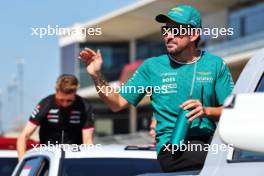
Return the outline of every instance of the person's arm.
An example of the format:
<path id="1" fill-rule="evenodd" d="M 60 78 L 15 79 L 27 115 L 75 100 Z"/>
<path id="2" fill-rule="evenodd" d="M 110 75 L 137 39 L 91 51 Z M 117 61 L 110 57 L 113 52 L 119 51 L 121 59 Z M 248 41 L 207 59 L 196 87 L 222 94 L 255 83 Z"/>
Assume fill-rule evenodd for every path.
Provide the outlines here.
<path id="1" fill-rule="evenodd" d="M 150 125 L 150 129 L 149 133 L 152 139 L 152 144 L 156 144 L 156 134 L 155 130 L 157 123 L 157 119 L 156 121 L 155 117 L 152 117 Z"/>
<path id="2" fill-rule="evenodd" d="M 204 117 L 210 119 L 214 121 L 218 121 L 221 115 L 222 110 L 223 108 L 222 106 L 216 107 L 203 107 L 202 103 L 198 100 L 197 100 L 192 99 L 188 100 L 179 106 L 182 108 L 186 110 L 187 109 L 194 109 L 186 115 L 189 121 L 191 121 L 195 119 L 196 118 L 200 117 Z"/>
<path id="3" fill-rule="evenodd" d="M 26 125 L 19 137 L 18 136 L 17 143 L 17 148 L 18 156 L 19 160 L 21 160 L 26 151 L 26 145 L 27 141 L 37 128 L 37 125 L 36 125 L 29 121 Z"/>
<path id="4" fill-rule="evenodd" d="M 219 64 L 219 69 L 216 80 L 215 87 L 216 98 L 218 106 L 216 107 L 204 107 L 200 101 L 191 99 L 192 100 L 188 100 L 181 105 L 180 106 L 181 108 L 188 109 L 193 109 L 192 111 L 187 114 L 188 119 L 189 117 L 189 122 L 198 117 L 205 117 L 214 121 L 218 121 L 221 115 L 223 108 L 224 101 L 228 95 L 230 95 L 234 86 L 234 83 L 230 72 L 228 67 L 227 66 L 224 62 L 225 61 L 221 61 L 221 64 Z"/>
<path id="5" fill-rule="evenodd" d="M 100 97 L 107 105 L 112 111 L 116 112 L 128 107 L 129 104 L 128 101 L 123 98 L 120 94 L 115 92 L 113 87 L 111 87 L 103 77 L 100 71 L 98 71 L 95 75 L 91 75 L 92 78 L 94 82 L 97 92 Z"/>
<path id="6" fill-rule="evenodd" d="M 49 99 L 47 99 L 48 97 L 46 98 L 41 100 L 38 104 L 34 109 L 31 114 L 27 123 L 25 127 L 18 138 L 17 143 L 17 150 L 19 159 L 21 159 L 23 156 L 26 150 L 26 143 L 27 141 L 37 128 L 41 123 L 43 118 L 46 116 L 46 113 L 49 109 Z"/>
<path id="7" fill-rule="evenodd" d="M 127 107 L 128 105 L 128 101 L 123 98 L 120 94 L 115 92 L 113 87 L 110 87 L 106 80 L 103 77 L 100 71 L 103 61 L 99 49 L 96 54 L 92 49 L 86 48 L 80 53 L 80 58 L 87 66 L 87 72 L 89 73 L 93 80 L 97 91 L 102 100 L 106 103 L 111 110 L 115 112 L 119 111 Z"/>
<path id="8" fill-rule="evenodd" d="M 94 115 L 92 106 L 88 100 L 83 98 L 84 112 L 84 122 L 82 128 L 82 140 L 83 144 L 93 144 L 94 127 Z"/>
<path id="9" fill-rule="evenodd" d="M 83 129 L 82 132 L 83 140 L 83 144 L 93 144 L 93 138 L 94 128 L 90 128 L 86 129 Z"/>
<path id="10" fill-rule="evenodd" d="M 204 107 L 204 112 L 206 117 L 214 121 L 219 121 L 219 119 L 221 115 L 223 108 L 223 106 L 219 106 L 221 107 Z"/>

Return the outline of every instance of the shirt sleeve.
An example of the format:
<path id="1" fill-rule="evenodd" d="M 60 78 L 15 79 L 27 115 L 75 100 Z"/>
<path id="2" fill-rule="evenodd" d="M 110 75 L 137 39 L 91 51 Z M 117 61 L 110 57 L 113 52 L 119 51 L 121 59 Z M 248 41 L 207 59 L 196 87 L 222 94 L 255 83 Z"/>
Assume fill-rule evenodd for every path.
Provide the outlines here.
<path id="1" fill-rule="evenodd" d="M 31 114 L 29 118 L 29 121 L 34 124 L 36 125 L 40 125 L 42 120 L 43 120 L 48 110 L 49 103 L 45 100 L 47 99 L 44 99 L 40 101 L 34 109 Z"/>
<path id="2" fill-rule="evenodd" d="M 85 129 L 94 128 L 94 115 L 92 106 L 89 102 L 88 100 L 84 99 L 83 98 L 84 106 L 84 120 L 83 127 L 81 128 Z"/>
<path id="3" fill-rule="evenodd" d="M 224 61 L 222 61 L 221 65 L 220 70 L 217 76 L 215 88 L 216 96 L 218 105 L 221 106 L 224 104 L 224 100 L 231 94 L 234 87 L 234 83 L 230 72 L 228 67 Z"/>
<path id="4" fill-rule="evenodd" d="M 125 85 L 122 86 L 120 91 L 120 95 L 125 99 L 131 104 L 135 106 L 139 103 L 146 94 L 148 89 L 150 89 L 150 80 L 148 67 L 146 62 L 144 62 L 135 72 L 131 78 L 127 81 Z"/>

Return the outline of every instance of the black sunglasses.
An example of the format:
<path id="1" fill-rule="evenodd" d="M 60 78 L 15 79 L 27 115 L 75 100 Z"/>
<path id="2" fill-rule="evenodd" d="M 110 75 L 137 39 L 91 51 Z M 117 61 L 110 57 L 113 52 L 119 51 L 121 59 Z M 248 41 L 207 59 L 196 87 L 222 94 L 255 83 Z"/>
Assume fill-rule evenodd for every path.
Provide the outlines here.
<path id="1" fill-rule="evenodd" d="M 177 36 L 184 35 L 180 33 L 182 27 L 183 30 L 183 28 L 187 30 L 190 29 L 192 29 L 192 27 L 183 25 L 180 25 L 179 27 L 163 26 L 161 28 L 162 35 L 167 36 L 169 34 L 175 36 Z"/>

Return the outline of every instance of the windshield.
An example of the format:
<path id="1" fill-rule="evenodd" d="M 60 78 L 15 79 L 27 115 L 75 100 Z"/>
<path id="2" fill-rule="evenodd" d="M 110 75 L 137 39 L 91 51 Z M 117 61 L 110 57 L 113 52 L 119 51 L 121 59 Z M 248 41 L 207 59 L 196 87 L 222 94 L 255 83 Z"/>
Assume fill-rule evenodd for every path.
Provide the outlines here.
<path id="1" fill-rule="evenodd" d="M 108 175 L 123 176 L 136 175 L 146 173 L 152 173 L 161 172 L 158 161 L 154 159 L 144 159 L 122 158 L 84 158 L 80 159 L 79 158 L 75 159 L 64 159 L 62 166 L 62 170 L 63 176 L 85 176 L 90 175 L 103 176 Z"/>

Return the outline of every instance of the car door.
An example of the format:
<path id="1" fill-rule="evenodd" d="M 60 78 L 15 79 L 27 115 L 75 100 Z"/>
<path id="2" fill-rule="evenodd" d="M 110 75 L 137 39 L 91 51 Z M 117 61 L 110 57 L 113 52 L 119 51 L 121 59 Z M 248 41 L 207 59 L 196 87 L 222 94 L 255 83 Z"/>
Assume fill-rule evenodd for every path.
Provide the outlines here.
<path id="1" fill-rule="evenodd" d="M 209 151 L 206 161 L 202 170 L 200 174 L 202 176 L 207 176 L 211 175 L 215 176 L 230 175 L 242 175 L 240 176 L 249 175 L 263 175 L 264 169 L 264 155 L 260 153 L 255 153 L 247 151 L 241 150 L 231 147 L 228 151 L 219 150 L 214 153 Z M 241 73 L 233 91 L 233 94 L 238 94 L 259 92 L 263 92 L 264 82 L 264 49 L 262 49 L 252 57 Z M 219 148 L 222 145 L 230 145 L 228 144 L 224 144 L 222 140 L 220 140 L 219 133 L 219 126 L 216 131 L 213 139 L 211 144 Z M 250 130 L 249 128 L 244 130 Z"/>
<path id="2" fill-rule="evenodd" d="M 262 162 L 264 163 L 264 153 L 250 152 L 251 151 L 242 150 L 235 148 L 234 149 L 232 158 L 228 159 L 228 162 L 231 163 L 238 163 L 242 162 L 245 163 Z M 255 89 L 254 92 L 260 92 L 264 93 L 264 73 L 263 73 L 260 79 L 257 84 Z M 261 116 L 260 118 L 262 118 Z M 263 170 L 264 172 L 264 169 Z"/>
<path id="3" fill-rule="evenodd" d="M 15 176 L 48 176 L 49 172 L 49 169 L 50 165 L 49 161 L 46 157 L 40 156 L 36 156 L 34 157 L 30 157 L 25 159 L 20 165 L 17 172 L 16 171 Z"/>

